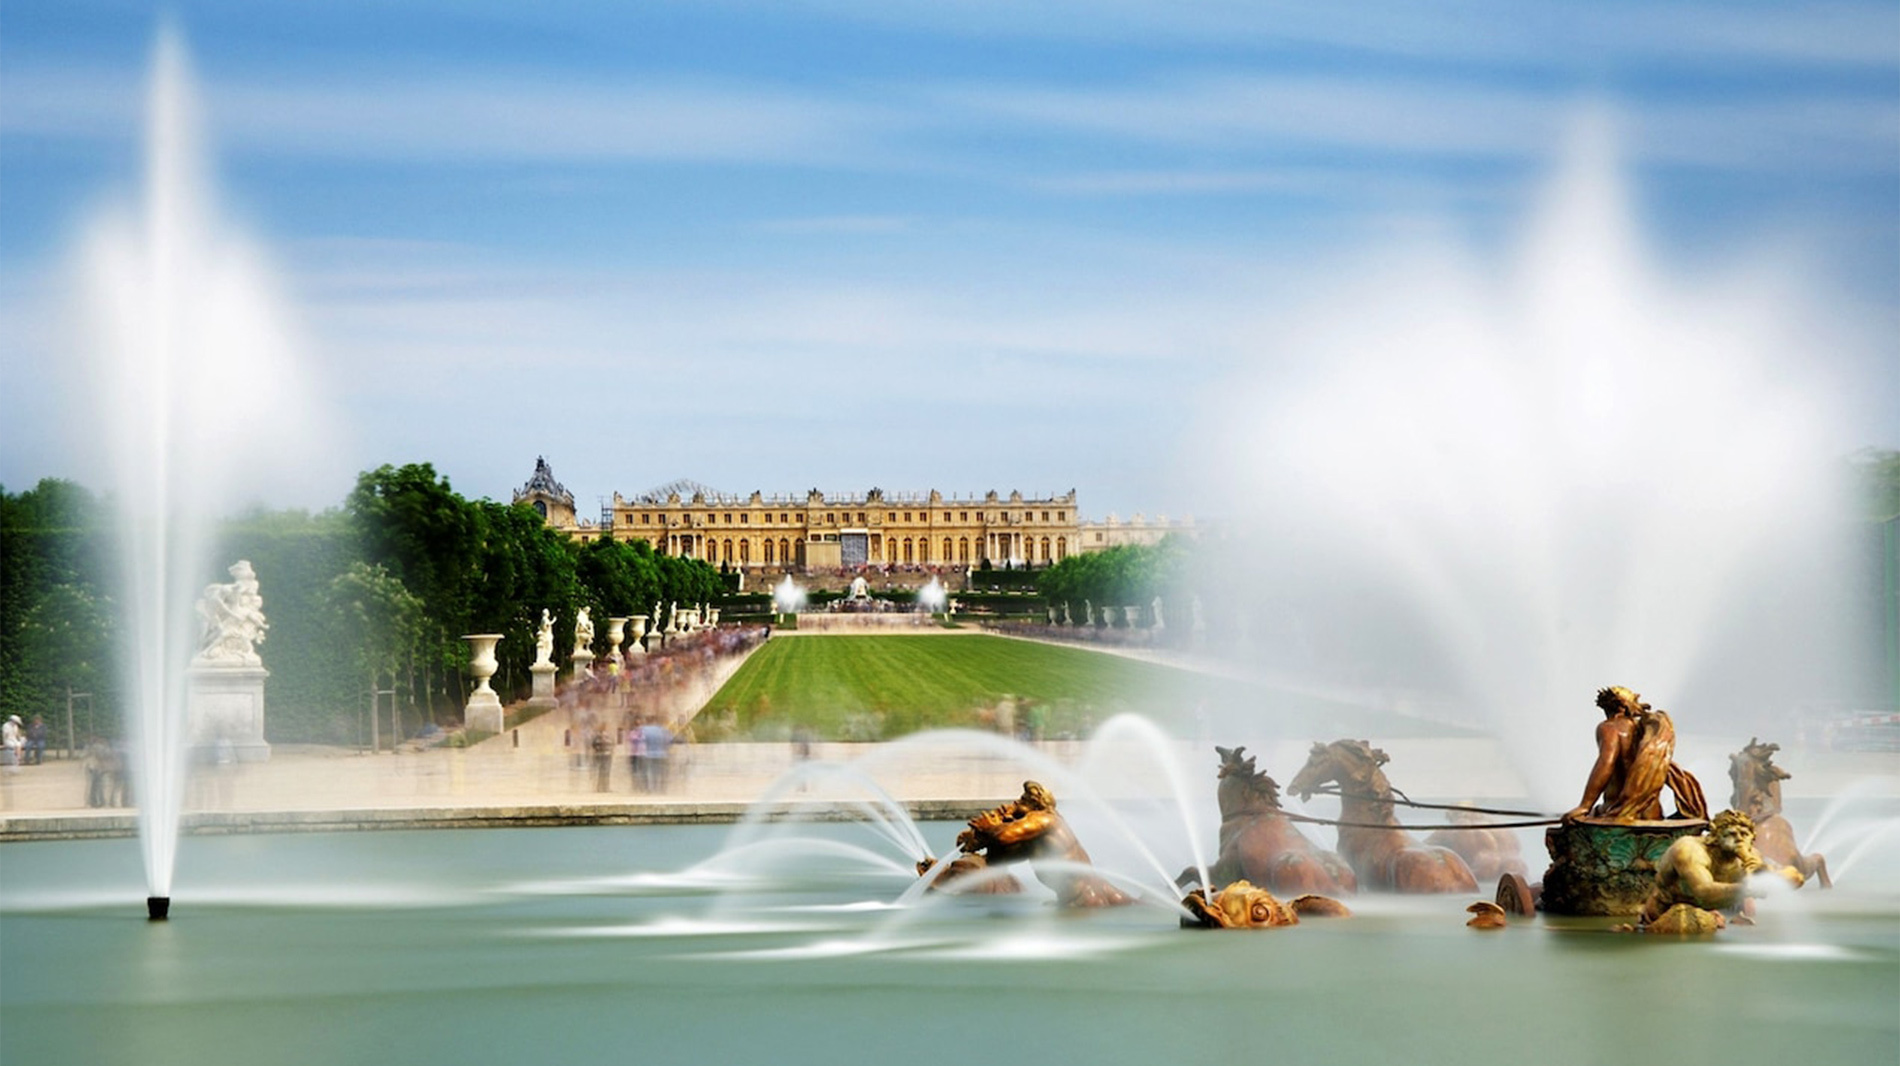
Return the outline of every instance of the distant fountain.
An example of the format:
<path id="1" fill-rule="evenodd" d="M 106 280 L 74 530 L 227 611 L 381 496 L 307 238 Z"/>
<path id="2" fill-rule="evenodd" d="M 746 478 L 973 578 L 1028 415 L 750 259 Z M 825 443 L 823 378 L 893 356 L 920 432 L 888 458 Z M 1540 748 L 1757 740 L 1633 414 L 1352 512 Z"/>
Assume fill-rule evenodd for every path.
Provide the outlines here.
<path id="1" fill-rule="evenodd" d="M 928 584 L 918 590 L 917 599 L 919 608 L 927 613 L 936 614 L 943 613 L 947 604 L 947 591 L 937 576 L 933 576 Z"/>
<path id="2" fill-rule="evenodd" d="M 774 612 L 780 614 L 795 614 L 805 607 L 807 600 L 805 590 L 796 584 L 788 573 L 774 588 L 772 598 Z"/>
<path id="3" fill-rule="evenodd" d="M 292 376 L 291 350 L 267 270 L 258 255 L 220 225 L 209 208 L 208 185 L 198 170 L 197 118 L 183 46 L 174 34 L 163 31 L 156 42 L 149 93 L 143 200 L 133 212 L 105 217 L 91 228 L 81 255 L 86 302 L 81 316 L 93 375 L 88 392 L 101 404 L 98 420 L 109 453 L 122 559 L 127 718 L 151 915 L 160 918 L 169 902 L 184 791 L 185 753 L 190 742 L 185 679 L 199 630 L 193 618 L 194 596 L 212 570 L 214 526 L 237 494 L 300 476 L 299 464 L 324 451 L 310 445 L 309 389 Z"/>

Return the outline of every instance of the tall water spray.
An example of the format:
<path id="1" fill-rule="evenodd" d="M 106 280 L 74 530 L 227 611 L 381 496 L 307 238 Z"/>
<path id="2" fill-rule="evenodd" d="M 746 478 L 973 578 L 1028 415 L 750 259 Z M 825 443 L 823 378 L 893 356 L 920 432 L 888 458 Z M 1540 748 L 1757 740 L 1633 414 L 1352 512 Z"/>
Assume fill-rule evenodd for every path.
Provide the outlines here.
<path id="1" fill-rule="evenodd" d="M 921 610 L 930 613 L 943 613 L 947 606 L 947 590 L 938 577 L 933 576 L 927 584 L 918 590 L 917 601 Z"/>
<path id="2" fill-rule="evenodd" d="M 85 343 L 100 417 L 94 429 L 109 453 L 124 593 L 121 607 L 131 772 L 150 896 L 170 898 L 188 748 L 185 671 L 197 646 L 194 600 L 213 569 L 215 523 L 240 493 L 303 474 L 293 456 L 313 454 L 309 396 L 297 379 L 281 312 L 261 257 L 217 223 L 200 163 L 199 116 L 183 44 L 174 32 L 161 31 L 155 44 L 146 117 L 143 187 L 135 210 L 108 213 L 91 229 L 82 250 Z"/>
<path id="3" fill-rule="evenodd" d="M 1534 792 L 1551 805 L 1567 803 L 1588 765 L 1596 688 L 1626 683 L 1678 713 L 1679 727 L 1714 732 L 1785 715 L 1794 699 L 1847 673 L 1837 562 L 1846 529 L 1833 476 L 1856 442 L 1841 439 L 1826 325 L 1784 278 L 1727 264 L 1687 280 L 1660 266 L 1633 219 L 1606 122 L 1585 122 L 1515 256 L 1501 269 L 1440 247 L 1360 264 L 1353 278 L 1307 312 L 1277 323 L 1259 380 L 1231 390 L 1226 435 L 1207 447 L 1239 462 L 1218 465 L 1227 495 L 1257 504 L 1233 593 L 1248 616 L 1251 661 L 1373 689 L 1406 687 L 1504 735 Z"/>
<path id="4" fill-rule="evenodd" d="M 802 610 L 806 606 L 807 596 L 805 590 L 794 582 L 788 573 L 774 588 L 772 596 L 774 610 L 781 614 L 794 614 Z"/>

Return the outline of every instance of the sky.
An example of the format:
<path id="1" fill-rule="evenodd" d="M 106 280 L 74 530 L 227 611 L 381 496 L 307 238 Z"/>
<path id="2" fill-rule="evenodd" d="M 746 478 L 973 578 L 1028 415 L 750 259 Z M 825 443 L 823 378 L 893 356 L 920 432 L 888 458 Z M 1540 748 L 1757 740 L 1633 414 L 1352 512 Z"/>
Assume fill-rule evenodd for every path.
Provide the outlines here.
<path id="1" fill-rule="evenodd" d="M 1251 392 L 1321 370 L 1288 339 L 1287 322 L 1378 305 L 1367 265 L 1402 247 L 1444 248 L 1479 271 L 1509 272 L 1582 117 L 1606 125 L 1645 253 L 1676 279 L 1765 271 L 1799 288 L 1830 343 L 1785 356 L 1789 367 L 1820 361 L 1842 394 L 1844 444 L 1900 448 L 1900 8 L 1889 2 L 1805 4 L 1605 2 L 1128 3 L 540 2 L 119 3 L 13 0 L 0 13 L 0 479 L 14 492 L 50 476 L 99 483 L 102 424 L 74 367 L 72 260 L 91 219 L 137 197 L 152 42 L 163 19 L 182 35 L 198 82 L 216 210 L 261 252 L 328 432 L 318 468 L 279 479 L 254 502 L 317 509 L 338 504 L 358 470 L 429 461 L 467 496 L 506 499 L 544 455 L 588 516 L 603 498 L 689 478 L 728 493 L 1077 492 L 1082 515 L 1223 515 L 1223 479 L 1239 463 L 1204 423 L 1273 409 Z"/>

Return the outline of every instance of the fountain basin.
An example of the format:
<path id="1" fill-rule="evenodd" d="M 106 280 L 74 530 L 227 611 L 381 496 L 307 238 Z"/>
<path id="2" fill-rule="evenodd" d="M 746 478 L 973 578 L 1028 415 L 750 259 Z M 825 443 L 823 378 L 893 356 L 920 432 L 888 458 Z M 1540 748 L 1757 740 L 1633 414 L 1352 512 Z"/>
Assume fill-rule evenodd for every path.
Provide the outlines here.
<path id="1" fill-rule="evenodd" d="M 1859 868 L 1860 886 L 1791 894 L 1763 906 L 1760 925 L 1683 943 L 1606 932 L 1613 919 L 1537 917 L 1482 935 L 1465 928 L 1467 900 L 1358 896 L 1351 920 L 1311 922 L 1280 935 L 1212 937 L 1180 932 L 1174 917 L 1150 907 L 1063 914 L 1037 898 L 941 901 L 914 910 L 888 908 L 910 871 L 788 872 L 748 891 L 682 875 L 722 850 L 725 826 L 646 827 L 185 837 L 176 895 L 192 901 L 189 943 L 121 920 L 142 883 L 134 844 L 116 840 L 10 844 L 0 865 L 0 1021 L 8 1061 L 318 1064 L 376 1058 L 428 1063 L 620 1059 L 637 1047 L 641 1061 L 967 1062 L 973 1048 L 1059 1047 L 1076 1061 L 1149 1065 L 1262 1050 L 1315 1062 L 1384 1062 L 1399 1047 L 1410 1061 L 1521 1063 L 1530 1047 L 1541 1064 L 1639 1061 L 1690 1025 L 1774 1058 L 1820 1063 L 1889 1061 L 1900 1037 L 1890 993 L 1900 975 L 1894 870 Z M 1656 967 L 1656 981 L 1697 991 L 1654 1008 L 1628 999 L 1628 982 L 1603 980 L 1607 968 Z M 861 827 L 825 824 L 800 831 L 863 841 Z M 947 849 L 958 822 L 922 825 L 930 842 Z"/>

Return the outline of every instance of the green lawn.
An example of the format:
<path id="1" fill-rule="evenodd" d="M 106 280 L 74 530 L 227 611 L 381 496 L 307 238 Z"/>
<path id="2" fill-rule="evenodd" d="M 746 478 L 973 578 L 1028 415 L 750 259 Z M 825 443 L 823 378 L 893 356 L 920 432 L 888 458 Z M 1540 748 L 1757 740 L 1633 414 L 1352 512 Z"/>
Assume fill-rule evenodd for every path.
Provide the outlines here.
<path id="1" fill-rule="evenodd" d="M 1048 737 L 1087 735 L 1092 725 L 1120 712 L 1140 712 L 1177 731 L 1192 730 L 1196 706 L 1276 714 L 1284 725 L 1311 730 L 1314 738 L 1409 735 L 1415 729 L 1378 712 L 1269 690 L 1264 687 L 1079 648 L 1043 644 L 972 633 L 925 636 L 899 635 L 802 636 L 774 639 L 761 648 L 708 703 L 694 723 L 701 739 L 783 739 L 797 723 L 807 726 L 819 739 L 882 740 L 929 728 L 985 727 L 1005 697 L 1013 697 L 1020 715 L 1041 717 Z"/>

